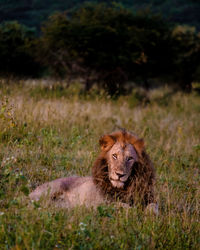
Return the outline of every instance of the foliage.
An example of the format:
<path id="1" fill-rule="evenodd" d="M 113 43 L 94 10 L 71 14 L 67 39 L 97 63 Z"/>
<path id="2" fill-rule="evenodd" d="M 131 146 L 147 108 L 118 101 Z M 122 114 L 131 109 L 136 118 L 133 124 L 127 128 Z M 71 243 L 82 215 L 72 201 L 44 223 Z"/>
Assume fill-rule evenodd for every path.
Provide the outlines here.
<path id="1" fill-rule="evenodd" d="M 129 105 L 131 98 L 135 98 L 133 93 L 125 97 L 121 96 L 118 100 L 113 100 L 105 95 L 101 96 L 97 95 L 88 101 L 79 95 L 79 89 L 70 93 L 65 93 L 65 98 L 56 94 L 60 89 L 49 88 L 48 92 L 40 92 L 46 83 L 45 81 L 21 81 L 20 86 L 16 80 L 10 84 L 0 84 L 0 97 L 5 96 L 5 101 L 1 104 L 0 131 L 8 135 L 0 137 L 0 239 L 0 249 L 109 249 L 199 249 L 199 185 L 200 143 L 199 139 L 200 129 L 200 111 L 199 96 L 194 93 L 189 95 L 179 92 L 171 94 L 171 90 L 167 88 L 149 90 L 149 102 L 144 106 Z M 38 201 L 33 203 L 28 199 L 27 194 L 40 184 L 61 177 L 75 175 L 85 176 L 90 175 L 92 165 L 98 153 L 98 139 L 102 135 L 123 126 L 144 138 L 147 151 L 155 165 L 157 174 L 156 183 L 156 194 L 159 207 L 159 217 L 151 217 L 136 207 L 130 208 L 121 208 L 111 205 L 103 205 L 95 209 L 80 207 L 66 210 L 53 207 L 43 208 Z M 10 125 L 14 120 L 15 126 Z M 61 87 L 59 92 L 63 93 Z"/>
<path id="2" fill-rule="evenodd" d="M 195 29 L 194 27 L 182 26 L 176 26 L 172 32 L 172 36 L 174 40 L 174 44 L 173 48 L 174 52 L 174 66 L 175 76 L 178 81 L 179 81 L 182 88 L 188 91 L 191 91 L 193 81 L 200 81 L 200 77 L 198 75 L 198 69 L 200 66 L 200 33 L 197 34 Z"/>
<path id="3" fill-rule="evenodd" d="M 42 29 L 41 46 L 39 47 L 43 49 L 44 56 L 39 56 L 43 61 L 50 68 L 58 75 L 62 75 L 72 74 L 84 76 L 87 91 L 95 81 L 106 88 L 111 95 L 115 94 L 123 89 L 123 85 L 125 81 L 138 77 L 145 79 L 158 73 L 162 74 L 168 61 L 161 58 L 169 56 L 170 34 L 170 30 L 161 17 L 152 15 L 146 12 L 138 15 L 134 15 L 125 9 L 112 6 L 108 7 L 103 4 L 98 5 L 86 5 L 75 12 L 70 19 L 64 14 L 59 13 L 52 16 Z"/>
<path id="4" fill-rule="evenodd" d="M 17 22 L 6 22 L 0 25 L 0 74 L 8 74 L 10 73 L 20 75 L 34 75 L 37 73 L 38 67 L 37 63 L 34 61 L 33 50 L 34 30 L 21 25 Z"/>
<path id="5" fill-rule="evenodd" d="M 16 22 L 6 22 L 0 25 L 0 71 L 1 75 L 29 76 L 36 77 L 43 75 L 66 79 L 68 83 L 72 82 L 74 79 L 81 78 L 85 87 L 85 92 L 89 91 L 92 86 L 97 85 L 99 89 L 103 89 L 108 92 L 111 96 L 115 96 L 128 92 L 125 83 L 132 82 L 144 86 L 149 90 L 151 79 L 157 79 L 169 82 L 176 82 L 183 91 L 191 91 L 192 82 L 199 81 L 200 69 L 200 37 L 195 28 L 187 26 L 174 26 L 164 20 L 162 16 L 153 14 L 148 10 L 142 11 L 136 14 L 115 3 L 108 4 L 87 4 L 70 13 L 62 12 L 58 12 L 48 18 L 48 20 L 43 24 L 40 36 L 38 38 L 32 29 L 28 28 Z"/>

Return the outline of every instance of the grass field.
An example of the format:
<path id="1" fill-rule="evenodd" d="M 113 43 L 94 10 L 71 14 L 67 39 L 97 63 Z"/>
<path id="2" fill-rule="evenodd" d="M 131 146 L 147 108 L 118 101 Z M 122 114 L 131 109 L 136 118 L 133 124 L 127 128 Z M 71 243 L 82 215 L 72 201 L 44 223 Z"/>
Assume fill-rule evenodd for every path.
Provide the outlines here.
<path id="1" fill-rule="evenodd" d="M 199 186 L 200 180 L 200 97 L 195 93 L 188 95 L 177 92 L 172 94 L 169 88 L 156 89 L 149 92 L 148 102 L 141 96 L 133 92 L 128 95 L 114 100 L 103 94 L 97 95 L 94 90 L 90 95 L 79 94 L 78 84 L 67 89 L 57 85 L 49 87 L 39 83 L 35 84 L 21 81 L 16 85 L 14 81 L 8 84 L 1 82 L 0 95 L 0 249 L 145 249 L 200 249 L 200 190 Z M 99 151 L 98 142 L 99 137 L 105 133 L 115 130 L 121 126 L 134 132 L 145 139 L 147 151 L 155 165 L 157 174 L 156 193 L 160 211 L 158 217 L 147 215 L 137 207 L 129 209 L 103 205 L 95 209 L 80 207 L 70 210 L 41 207 L 39 203 L 31 203 L 27 195 L 38 185 L 56 178 L 73 175 L 90 175 L 92 165 Z"/>

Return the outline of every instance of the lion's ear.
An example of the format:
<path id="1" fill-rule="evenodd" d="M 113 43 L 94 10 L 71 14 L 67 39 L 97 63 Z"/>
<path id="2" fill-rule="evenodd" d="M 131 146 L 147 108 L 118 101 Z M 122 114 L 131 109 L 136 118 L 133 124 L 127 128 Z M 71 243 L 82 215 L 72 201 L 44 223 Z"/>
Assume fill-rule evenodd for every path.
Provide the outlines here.
<path id="1" fill-rule="evenodd" d="M 133 145 L 138 154 L 141 155 L 145 148 L 144 144 L 144 140 L 143 139 L 140 139 L 136 140 L 133 144 Z"/>
<path id="2" fill-rule="evenodd" d="M 107 151 L 112 147 L 116 140 L 116 138 L 114 136 L 110 135 L 105 135 L 101 137 L 99 141 L 100 147 L 101 145 L 101 150 L 103 151 Z"/>

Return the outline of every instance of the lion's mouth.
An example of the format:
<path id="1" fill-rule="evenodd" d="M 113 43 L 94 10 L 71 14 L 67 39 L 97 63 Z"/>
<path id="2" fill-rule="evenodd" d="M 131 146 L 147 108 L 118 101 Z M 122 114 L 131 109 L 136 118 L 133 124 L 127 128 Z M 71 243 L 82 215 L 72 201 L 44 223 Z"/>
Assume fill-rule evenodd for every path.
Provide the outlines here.
<path id="1" fill-rule="evenodd" d="M 119 180 L 115 180 L 111 178 L 110 179 L 111 183 L 113 186 L 114 187 L 119 188 L 123 188 L 124 186 L 124 181 Z"/>

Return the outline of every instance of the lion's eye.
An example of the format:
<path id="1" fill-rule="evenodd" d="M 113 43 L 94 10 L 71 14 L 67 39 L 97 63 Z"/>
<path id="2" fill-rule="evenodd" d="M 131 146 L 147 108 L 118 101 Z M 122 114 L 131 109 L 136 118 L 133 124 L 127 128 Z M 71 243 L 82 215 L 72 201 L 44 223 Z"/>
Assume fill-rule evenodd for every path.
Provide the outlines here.
<path id="1" fill-rule="evenodd" d="M 116 160 L 117 159 L 117 155 L 115 154 L 113 154 L 112 157 Z"/>
<path id="2" fill-rule="evenodd" d="M 128 156 L 127 161 L 129 161 L 133 160 L 133 157 L 129 157 Z"/>

